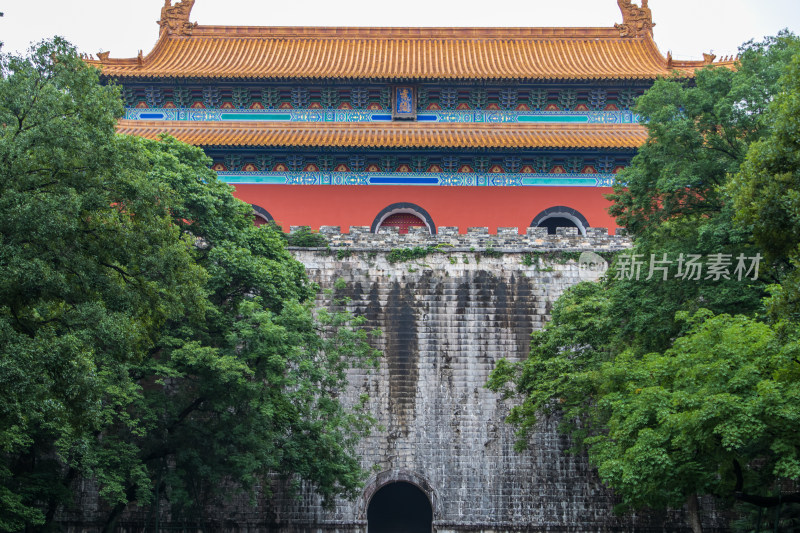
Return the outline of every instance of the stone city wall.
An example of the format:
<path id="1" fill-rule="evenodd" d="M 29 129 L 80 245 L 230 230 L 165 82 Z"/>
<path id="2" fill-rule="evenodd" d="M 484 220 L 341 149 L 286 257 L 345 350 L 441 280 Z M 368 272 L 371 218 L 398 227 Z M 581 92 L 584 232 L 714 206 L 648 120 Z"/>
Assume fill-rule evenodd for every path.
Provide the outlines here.
<path id="1" fill-rule="evenodd" d="M 681 513 L 615 517 L 613 495 L 603 487 L 584 456 L 565 454 L 569 441 L 556 431 L 557 420 L 543 419 L 524 453 L 515 452 L 513 430 L 503 422 L 510 406 L 483 386 L 498 359 L 505 357 L 517 362 L 528 355 L 531 331 L 541 329 L 550 317 L 551 305 L 567 288 L 582 280 L 574 251 L 614 252 L 631 246 L 629 239 L 592 228 L 584 236 L 561 228 L 557 235 L 548 235 L 540 228 L 529 228 L 523 236 L 511 227 L 490 235 L 486 228 L 472 228 L 464 235 L 455 228 L 440 228 L 435 236 L 422 229 L 400 236 L 395 229 L 374 234 L 367 228 L 352 227 L 347 234 L 334 227 L 321 228 L 329 243 L 329 248 L 292 248 L 293 255 L 306 266 L 310 279 L 324 288 L 343 287 L 330 296 L 320 292 L 318 305 L 330 305 L 330 298 L 349 297 L 351 311 L 367 317 L 369 326 L 383 330 L 376 342 L 384 354 L 378 371 L 352 370 L 346 400 L 354 403 L 362 393 L 369 393 L 369 408 L 380 424 L 360 446 L 364 466 L 376 470 L 356 502 L 338 501 L 332 510 L 323 509 L 318 498 L 306 490 L 297 498 L 277 496 L 252 508 L 244 497 L 213 511 L 220 531 L 332 532 L 367 532 L 367 512 L 371 496 L 388 482 L 407 481 L 423 490 L 432 504 L 434 532 L 527 532 L 686 531 Z M 410 260 L 393 262 L 400 248 L 425 248 L 427 253 Z M 724 518 L 711 512 L 705 516 L 710 531 L 724 530 Z M 127 531 L 139 530 L 131 520 Z"/>
<path id="2" fill-rule="evenodd" d="M 523 236 L 514 228 L 501 228 L 491 236 L 486 228 L 472 228 L 460 235 L 457 228 L 439 228 L 435 236 L 423 228 L 413 228 L 408 235 L 398 235 L 394 227 L 374 235 L 368 228 L 352 227 L 347 234 L 332 226 L 320 229 L 329 241 L 330 250 L 293 249 L 294 256 L 306 266 L 310 279 L 325 288 L 342 279 L 346 286 L 334 296 L 351 298 L 351 309 L 384 332 L 378 343 L 385 356 L 378 372 L 352 372 L 349 400 L 354 402 L 360 393 L 370 393 L 370 406 L 382 427 L 361 444 L 364 466 L 378 468 L 357 502 L 339 502 L 334 512 L 324 512 L 309 495 L 297 504 L 286 502 L 278 506 L 281 522 L 293 524 L 292 531 L 366 531 L 369 499 L 382 485 L 395 481 L 409 481 L 425 491 L 432 503 L 434 532 L 486 531 L 577 532 L 602 531 L 681 531 L 684 527 L 680 514 L 615 517 L 613 496 L 600 483 L 583 456 L 564 454 L 569 440 L 556 431 L 557 420 L 543 420 L 524 454 L 513 451 L 514 431 L 503 422 L 510 406 L 483 386 L 496 362 L 503 357 L 516 361 L 528 356 L 531 332 L 542 328 L 550 318 L 551 306 L 564 290 L 582 280 L 574 251 L 615 252 L 631 246 L 626 236 L 609 236 L 605 229 L 590 228 L 585 236 L 572 229 L 559 229 L 558 235 L 547 235 L 543 228 L 528 228 Z M 399 248 L 435 249 L 428 255 L 407 261 L 389 262 L 390 255 Z"/>

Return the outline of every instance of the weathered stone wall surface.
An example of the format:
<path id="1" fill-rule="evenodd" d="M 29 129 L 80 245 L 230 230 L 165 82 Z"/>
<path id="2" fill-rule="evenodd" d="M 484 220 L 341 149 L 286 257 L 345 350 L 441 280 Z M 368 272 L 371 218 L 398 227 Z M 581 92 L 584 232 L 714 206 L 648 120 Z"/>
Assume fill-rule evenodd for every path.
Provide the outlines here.
<path id="1" fill-rule="evenodd" d="M 370 325 L 384 331 L 377 345 L 385 352 L 379 372 L 352 372 L 350 402 L 365 391 L 372 397 L 370 406 L 382 427 L 360 445 L 365 466 L 377 465 L 378 470 L 358 502 L 339 502 L 333 512 L 324 512 L 311 498 L 279 504 L 280 521 L 313 531 L 366 530 L 366 511 L 370 496 L 386 482 L 407 480 L 424 489 L 434 506 L 434 531 L 537 531 L 560 532 L 621 531 L 677 531 L 683 528 L 680 516 L 614 517 L 612 495 L 602 487 L 583 456 L 567 455 L 568 440 L 556 432 L 556 420 L 543 420 L 524 454 L 513 451 L 514 431 L 503 422 L 509 407 L 483 385 L 498 359 L 520 360 L 529 353 L 530 333 L 549 321 L 551 305 L 565 289 L 581 280 L 578 265 L 565 251 L 612 251 L 626 248 L 630 242 L 597 229 L 585 237 L 564 231 L 556 236 L 547 236 L 537 227 L 520 236 L 514 227 L 490 236 L 483 227 L 460 236 L 454 228 L 441 228 L 435 237 L 421 232 L 403 237 L 393 233 L 375 235 L 358 227 L 343 235 L 335 228 L 323 228 L 331 243 L 331 250 L 294 250 L 295 257 L 306 265 L 310 278 L 323 287 L 331 287 L 340 279 L 347 285 L 334 296 L 350 298 L 352 310 L 367 317 Z M 435 247 L 438 251 L 415 260 L 391 263 L 386 259 L 392 248 Z"/>
<path id="2" fill-rule="evenodd" d="M 338 501 L 332 510 L 323 509 L 318 498 L 306 490 L 298 499 L 278 495 L 251 507 L 245 497 L 209 511 L 221 531 L 279 531 L 283 533 L 367 532 L 367 510 L 371 496 L 388 482 L 407 481 L 422 489 L 432 503 L 434 532 L 528 532 L 685 531 L 681 514 L 615 517 L 613 495 L 602 486 L 583 456 L 564 454 L 570 443 L 556 431 L 557 420 L 542 420 L 525 453 L 515 453 L 513 430 L 503 422 L 509 407 L 483 385 L 498 359 L 522 360 L 529 352 L 530 333 L 548 322 L 552 304 L 564 290 L 582 279 L 572 252 L 590 251 L 607 252 L 628 248 L 628 239 L 593 228 L 585 237 L 566 230 L 550 237 L 537 227 L 520 236 L 515 228 L 501 229 L 493 236 L 481 227 L 460 235 L 455 228 L 441 228 L 435 237 L 418 231 L 402 236 L 393 231 L 373 235 L 367 228 L 351 228 L 348 234 L 336 228 L 322 228 L 330 242 L 330 249 L 293 249 L 294 256 L 306 266 L 310 279 L 326 289 L 342 279 L 345 285 L 333 297 L 350 297 L 351 310 L 368 318 L 369 325 L 384 331 L 375 343 L 385 353 L 378 371 L 352 371 L 346 399 L 352 403 L 363 393 L 369 393 L 371 410 L 380 424 L 360 446 L 364 466 L 377 468 L 360 498 L 354 502 Z M 404 262 L 388 261 L 395 248 L 427 248 L 427 256 Z M 124 520 L 129 531 L 138 531 L 135 512 Z M 722 518 L 710 512 L 706 517 L 709 526 L 725 524 Z M 319 305 L 326 305 L 328 296 L 320 295 Z"/>
<path id="3" fill-rule="evenodd" d="M 588 228 L 585 235 L 579 234 L 577 228 L 559 228 L 557 235 L 547 235 L 547 228 L 533 227 L 527 228 L 524 234 L 520 235 L 518 228 L 498 228 L 497 234 L 490 234 L 487 227 L 468 228 L 465 233 L 459 233 L 459 227 L 438 227 L 436 235 L 431 235 L 425 227 L 411 227 L 407 235 L 399 235 L 397 228 L 381 228 L 378 233 L 372 233 L 367 226 L 351 226 L 346 234 L 337 226 L 323 226 L 319 231 L 328 238 L 330 248 L 387 252 L 397 248 L 408 248 L 416 246 L 437 246 L 454 251 L 492 249 L 513 252 L 559 250 L 617 250 L 630 246 L 630 240 L 623 235 L 609 235 L 607 228 Z M 292 227 L 292 232 L 296 231 L 298 227 Z"/>

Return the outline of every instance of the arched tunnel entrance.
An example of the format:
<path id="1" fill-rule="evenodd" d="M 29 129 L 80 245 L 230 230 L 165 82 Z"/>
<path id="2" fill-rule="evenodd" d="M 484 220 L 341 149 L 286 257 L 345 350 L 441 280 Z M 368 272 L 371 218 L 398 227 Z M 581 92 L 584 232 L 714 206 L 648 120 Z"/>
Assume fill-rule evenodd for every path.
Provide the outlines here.
<path id="1" fill-rule="evenodd" d="M 368 524 L 368 533 L 431 533 L 433 514 L 431 504 L 425 493 L 413 484 L 405 482 L 393 482 L 384 486 L 375 493 L 370 501 L 367 512 Z"/>
<path id="2" fill-rule="evenodd" d="M 548 229 L 548 234 L 553 235 L 557 233 L 556 229 L 560 227 L 569 228 L 578 228 L 580 233 L 580 229 L 577 224 L 571 220 L 564 217 L 552 217 L 547 219 L 540 222 L 538 227 L 544 227 Z"/>

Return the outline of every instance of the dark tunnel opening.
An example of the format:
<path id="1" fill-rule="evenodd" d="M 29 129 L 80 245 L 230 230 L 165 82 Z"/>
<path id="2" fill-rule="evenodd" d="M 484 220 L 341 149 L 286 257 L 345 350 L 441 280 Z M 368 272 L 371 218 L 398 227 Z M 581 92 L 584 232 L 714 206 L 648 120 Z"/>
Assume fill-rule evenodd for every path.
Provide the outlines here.
<path id="1" fill-rule="evenodd" d="M 548 229 L 548 234 L 552 235 L 556 235 L 556 228 L 562 227 L 567 228 L 578 228 L 580 234 L 580 228 L 572 221 L 564 217 L 552 217 L 547 219 L 546 219 L 539 223 L 539 227 L 544 227 Z"/>
<path id="2" fill-rule="evenodd" d="M 403 482 L 395 482 L 387 485 L 378 490 L 371 499 L 368 509 L 368 533 L 432 533 L 432 508 L 427 496 L 418 488 L 412 484 Z"/>

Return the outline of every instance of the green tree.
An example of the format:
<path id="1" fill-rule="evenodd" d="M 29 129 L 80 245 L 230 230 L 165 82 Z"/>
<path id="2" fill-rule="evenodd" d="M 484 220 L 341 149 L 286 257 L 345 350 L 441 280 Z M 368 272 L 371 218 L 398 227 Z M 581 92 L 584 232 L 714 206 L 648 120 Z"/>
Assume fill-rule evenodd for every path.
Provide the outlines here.
<path id="1" fill-rule="evenodd" d="M 728 189 L 735 205 L 737 222 L 752 231 L 754 240 L 774 265 L 775 278 L 780 284 L 773 288 L 774 298 L 771 304 L 773 319 L 778 320 L 782 317 L 791 317 L 794 322 L 800 321 L 800 272 L 798 268 L 800 257 L 800 118 L 800 45 L 794 44 L 794 55 L 788 70 L 781 80 L 778 93 L 762 120 L 771 126 L 769 136 L 751 145 L 745 162 L 729 184 Z"/>
<path id="2" fill-rule="evenodd" d="M 736 208 L 726 188 L 746 160 L 749 147 L 770 134 L 772 123 L 764 117 L 769 104 L 780 91 L 781 77 L 795 50 L 797 39 L 788 33 L 759 43 L 748 43 L 742 49 L 737 69 L 709 68 L 697 71 L 693 79 L 674 78 L 658 80 L 638 101 L 636 107 L 648 130 L 648 139 L 615 184 L 610 211 L 635 239 L 632 254 L 640 254 L 646 260 L 663 258 L 663 254 L 674 261 L 682 255 L 697 254 L 707 258 L 710 254 L 730 254 L 733 261 L 737 256 L 753 257 L 761 251 L 760 243 L 754 242 L 749 226 L 734 223 Z M 636 348 L 640 354 L 667 349 L 683 327 L 674 320 L 675 312 L 707 308 L 719 313 L 753 313 L 760 309 L 766 282 L 776 281 L 776 270 L 762 266 L 757 284 L 742 283 L 738 279 L 689 282 L 671 277 L 644 284 L 639 280 L 617 279 L 609 295 L 617 301 L 612 311 L 619 320 L 617 328 L 622 339 Z"/>
<path id="3" fill-rule="evenodd" d="M 691 509 L 698 495 L 708 494 L 767 507 L 780 503 L 774 492 L 776 481 L 800 479 L 800 413 L 796 408 L 800 393 L 797 338 L 785 339 L 775 327 L 741 316 L 719 315 L 703 310 L 691 317 L 680 314 L 690 328 L 667 351 L 639 357 L 628 351 L 601 365 L 595 377 L 599 392 L 598 409 L 607 414 L 602 435 L 592 436 L 585 441 L 592 451 L 591 456 L 605 482 L 617 489 L 626 505 L 632 507 L 678 507 L 688 500 Z M 800 493 L 782 494 L 783 503 L 800 502 Z"/>
<path id="4" fill-rule="evenodd" d="M 128 375 L 128 367 L 142 361 L 166 320 L 186 315 L 186 304 L 201 298 L 202 269 L 191 259 L 192 242 L 181 235 L 163 201 L 164 189 L 135 168 L 146 162 L 130 140 L 114 137 L 115 120 L 122 110 L 116 90 L 98 85 L 97 78 L 62 40 L 39 45 L 28 58 L 4 57 L 0 98 L 0 350 L 0 529 L 14 531 L 24 527 L 52 521 L 56 507 L 69 496 L 67 482 L 78 474 L 93 453 L 82 444 L 111 422 L 136 427 L 120 408 L 135 394 L 135 385 Z"/>
<path id="5" fill-rule="evenodd" d="M 231 196 L 231 188 L 218 180 L 203 152 L 168 138 L 156 142 L 114 135 L 122 107 L 117 88 L 99 85 L 97 72 L 87 67 L 66 42 L 58 39 L 36 47 L 28 57 L 4 56 L 0 93 L 0 442 L 0 531 L 41 530 L 53 527 L 56 510 L 72 501 L 71 483 L 80 476 L 94 479 L 111 510 L 103 527 L 109 532 L 131 501 L 143 506 L 166 499 L 176 513 L 202 518 L 203 503 L 235 490 L 252 490 L 262 482 L 267 495 L 271 478 L 308 483 L 327 500 L 337 495 L 352 496 L 364 475 L 353 449 L 357 438 L 368 430 L 370 419 L 357 405 L 347 409 L 339 400 L 348 368 L 355 364 L 374 365 L 376 355 L 359 323 L 346 313 L 312 310 L 315 288 L 308 283 L 302 265 L 289 255 L 279 232 L 254 227 L 251 207 Z"/>
<path id="6" fill-rule="evenodd" d="M 125 450 L 114 449 L 114 455 L 148 474 L 145 478 L 127 474 L 127 469 L 114 469 L 116 477 L 103 480 L 107 498 L 118 503 L 105 524 L 108 531 L 129 502 L 148 503 L 167 493 L 175 515 L 202 519 L 208 502 L 231 493 L 230 479 L 242 489 L 252 489 L 271 475 L 311 483 L 326 500 L 338 495 L 353 497 L 364 475 L 354 451 L 356 438 L 368 430 L 370 419 L 357 410 L 346 409 L 337 399 L 346 384 L 346 370 L 354 364 L 375 365 L 377 353 L 368 345 L 367 332 L 348 313 L 319 311 L 315 320 L 312 314 L 314 288 L 307 283 L 303 266 L 289 255 L 282 235 L 270 227 L 254 227 L 251 207 L 233 198 L 231 188 L 218 180 L 202 150 L 165 138 L 158 142 L 139 140 L 152 163 L 150 178 L 175 193 L 171 208 L 174 224 L 195 240 L 194 259 L 204 270 L 206 296 L 194 313 L 166 323 L 149 359 L 133 369 L 142 394 L 128 409 L 146 426 L 142 435 L 121 424 L 114 433 Z"/>
<path id="7" fill-rule="evenodd" d="M 763 119 L 766 109 L 779 90 L 780 80 L 795 51 L 796 38 L 787 32 L 759 43 L 748 43 L 742 47 L 740 59 L 735 69 L 709 68 L 698 70 L 692 79 L 676 77 L 658 80 L 637 102 L 636 108 L 648 130 L 648 139 L 631 164 L 620 175 L 609 198 L 615 203 L 609 211 L 630 233 L 640 239 L 658 239 L 664 222 L 687 219 L 689 223 L 721 213 L 729 203 L 723 187 L 744 161 L 750 145 L 767 135 L 771 124 Z"/>
<path id="8" fill-rule="evenodd" d="M 800 433 L 791 411 L 797 392 L 796 325 L 772 303 L 765 309 L 762 299 L 770 282 L 774 293 L 797 289 L 795 284 L 773 285 L 793 278 L 795 266 L 784 252 L 797 244 L 791 244 L 761 265 L 760 280 L 676 279 L 674 267 L 665 281 L 660 272 L 651 279 L 612 275 L 602 283 L 577 285 L 565 293 L 553 307 L 553 318 L 544 331 L 534 333 L 530 358 L 520 363 L 499 362 L 487 386 L 522 401 L 511 410 L 509 421 L 517 426 L 522 448 L 540 416 L 562 416 L 561 429 L 574 437 L 575 449 L 587 451 L 603 482 L 615 489 L 625 508 L 688 506 L 690 526 L 701 531 L 698 495 L 713 495 L 730 501 L 735 498 L 760 506 L 776 506 L 775 487 L 800 475 L 794 465 Z M 638 102 L 637 109 L 647 121 L 649 137 L 614 189 L 612 213 L 635 236 L 632 252 L 646 261 L 689 254 L 756 257 L 766 236 L 754 239 L 752 230 L 764 206 L 757 206 L 736 218 L 736 208 L 762 196 L 767 183 L 792 160 L 776 154 L 773 168 L 757 154 L 759 149 L 773 148 L 779 131 L 786 130 L 783 150 L 790 152 L 796 137 L 796 109 L 790 105 L 797 90 L 784 75 L 799 47 L 795 36 L 786 34 L 745 47 L 736 70 L 709 68 L 697 73 L 695 80 L 659 80 Z M 785 206 L 794 192 L 778 185 L 771 200 Z M 757 168 L 764 173 L 758 187 L 746 174 Z M 769 309 L 773 322 L 761 323 Z"/>
<path id="9" fill-rule="evenodd" d="M 744 46 L 736 69 L 709 68 L 698 71 L 692 80 L 678 78 L 658 80 L 638 101 L 636 109 L 641 115 L 648 130 L 648 139 L 627 168 L 621 173 L 610 198 L 614 203 L 609 212 L 635 237 L 633 254 L 639 254 L 646 260 L 667 258 L 674 261 L 682 255 L 697 254 L 707 258 L 710 254 L 729 254 L 733 260 L 740 255 L 755 257 L 761 250 L 748 226 L 734 223 L 736 208 L 726 187 L 745 162 L 750 145 L 770 134 L 772 123 L 764 117 L 771 100 L 780 92 L 781 77 L 794 52 L 796 38 L 786 33 L 762 42 Z M 671 276 L 644 284 L 641 280 L 617 279 L 608 295 L 616 301 L 612 313 L 619 319 L 616 328 L 622 340 L 634 346 L 640 354 L 668 348 L 682 326 L 674 320 L 675 312 L 707 308 L 719 313 L 753 313 L 760 309 L 766 282 L 776 281 L 777 271 L 762 266 L 757 284 L 742 283 L 737 279 L 688 282 Z"/>

